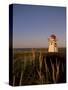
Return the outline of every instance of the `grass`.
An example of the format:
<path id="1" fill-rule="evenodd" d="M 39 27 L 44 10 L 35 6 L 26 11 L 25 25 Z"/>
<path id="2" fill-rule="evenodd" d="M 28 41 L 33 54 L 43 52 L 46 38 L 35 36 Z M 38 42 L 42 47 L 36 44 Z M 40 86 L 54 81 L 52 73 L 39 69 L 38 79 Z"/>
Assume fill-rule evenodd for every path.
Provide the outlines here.
<path id="1" fill-rule="evenodd" d="M 10 83 L 14 86 L 29 85 L 34 85 L 45 84 L 60 83 L 65 83 L 66 81 L 66 56 L 65 49 L 60 49 L 60 52 L 58 53 L 49 53 L 44 50 L 46 49 L 39 49 L 39 50 L 38 52 L 35 48 L 34 50 L 28 51 L 29 50 L 25 51 L 21 50 L 22 51 L 13 51 L 13 63 L 12 67 L 13 65 L 12 70 L 12 83 Z"/>

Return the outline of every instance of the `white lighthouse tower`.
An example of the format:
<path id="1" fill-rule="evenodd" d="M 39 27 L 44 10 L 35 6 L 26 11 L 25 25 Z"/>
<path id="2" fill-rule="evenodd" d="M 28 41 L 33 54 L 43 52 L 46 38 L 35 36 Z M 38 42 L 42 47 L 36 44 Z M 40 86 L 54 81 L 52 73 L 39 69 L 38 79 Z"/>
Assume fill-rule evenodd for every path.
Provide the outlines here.
<path id="1" fill-rule="evenodd" d="M 48 52 L 58 52 L 57 40 L 55 35 L 53 33 L 48 39 Z"/>

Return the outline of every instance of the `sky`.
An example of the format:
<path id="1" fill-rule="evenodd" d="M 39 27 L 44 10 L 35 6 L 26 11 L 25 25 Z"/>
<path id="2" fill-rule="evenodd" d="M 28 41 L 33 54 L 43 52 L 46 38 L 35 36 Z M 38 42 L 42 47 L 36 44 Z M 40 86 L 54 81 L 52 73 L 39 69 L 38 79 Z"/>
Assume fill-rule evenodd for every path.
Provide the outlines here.
<path id="1" fill-rule="evenodd" d="M 30 5 L 17 4 L 13 5 L 13 47 L 16 48 L 43 48 L 48 47 L 48 38 L 51 34 L 55 34 L 57 38 L 57 41 L 58 47 L 65 47 L 66 45 L 66 9 L 65 7 L 61 7 L 47 6 L 42 6 Z"/>

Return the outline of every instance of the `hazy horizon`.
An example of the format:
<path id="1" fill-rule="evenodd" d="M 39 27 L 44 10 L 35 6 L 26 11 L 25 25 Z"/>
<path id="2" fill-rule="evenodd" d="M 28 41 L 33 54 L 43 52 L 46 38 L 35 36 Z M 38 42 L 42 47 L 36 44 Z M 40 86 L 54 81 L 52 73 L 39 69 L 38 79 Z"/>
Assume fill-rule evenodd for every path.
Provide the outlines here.
<path id="1" fill-rule="evenodd" d="M 65 7 L 61 7 L 47 6 L 40 6 L 30 5 L 14 4 L 13 7 L 13 48 L 45 48 L 47 47 L 48 49 L 48 38 L 51 34 L 55 34 L 57 37 L 57 41 L 58 47 L 66 47 L 66 9 Z"/>
<path id="2" fill-rule="evenodd" d="M 34 49 L 48 49 L 48 47 L 37 47 Z M 15 49 L 31 49 L 35 47 L 30 48 L 32 47 L 27 48 L 29 47 L 25 48 L 20 48 L 22 47 L 18 48 L 12 48 Z M 67 48 L 65 47 L 57 47 L 60 48 Z"/>

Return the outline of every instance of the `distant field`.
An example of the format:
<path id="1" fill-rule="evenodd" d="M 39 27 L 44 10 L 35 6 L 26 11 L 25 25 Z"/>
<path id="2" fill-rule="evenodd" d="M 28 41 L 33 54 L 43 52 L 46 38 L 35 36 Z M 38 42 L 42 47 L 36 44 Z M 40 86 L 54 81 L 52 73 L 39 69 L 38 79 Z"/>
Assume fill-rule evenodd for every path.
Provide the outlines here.
<path id="1" fill-rule="evenodd" d="M 65 83 L 66 81 L 66 48 L 59 48 L 59 52 L 57 53 L 48 53 L 47 50 L 49 49 L 45 48 L 38 48 L 30 49 L 32 48 L 27 48 L 25 49 L 13 49 L 13 60 L 12 75 L 12 85 L 14 86 L 27 85 L 31 85 L 44 84 L 59 83 Z"/>
<path id="2" fill-rule="evenodd" d="M 32 49 L 30 48 L 25 48 L 23 49 L 13 49 L 13 53 L 14 57 L 12 58 L 16 59 L 14 58 L 18 58 L 16 57 L 20 55 L 20 57 L 18 57 L 19 59 L 21 56 L 22 54 L 22 58 L 24 56 L 30 56 L 28 57 L 32 56 L 33 52 L 32 54 Z M 41 51 L 42 55 L 44 52 L 44 54 L 48 53 L 48 49 L 46 48 L 35 48 L 34 52 L 35 50 L 35 55 L 39 54 Z M 59 53 L 62 53 L 63 55 L 66 54 L 66 48 L 59 48 Z"/>

